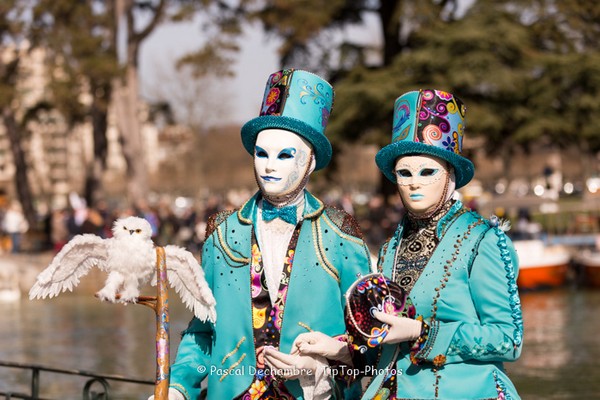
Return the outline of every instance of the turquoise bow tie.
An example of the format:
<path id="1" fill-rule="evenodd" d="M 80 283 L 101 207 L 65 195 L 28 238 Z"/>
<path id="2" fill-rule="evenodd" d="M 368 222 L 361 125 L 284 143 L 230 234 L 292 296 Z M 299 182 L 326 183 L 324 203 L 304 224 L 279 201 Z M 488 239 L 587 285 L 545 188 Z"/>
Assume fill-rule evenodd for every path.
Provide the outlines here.
<path id="1" fill-rule="evenodd" d="M 284 221 L 295 226 L 297 222 L 297 207 L 294 205 L 277 208 L 267 201 L 263 201 L 262 217 L 264 221 L 268 222 L 276 218 L 279 218 Z"/>

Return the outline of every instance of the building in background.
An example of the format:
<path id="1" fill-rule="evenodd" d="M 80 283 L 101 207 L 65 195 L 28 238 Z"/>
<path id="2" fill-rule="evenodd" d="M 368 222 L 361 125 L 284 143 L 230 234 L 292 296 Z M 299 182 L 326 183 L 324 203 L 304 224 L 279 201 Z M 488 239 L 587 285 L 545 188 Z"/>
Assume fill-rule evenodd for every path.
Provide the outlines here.
<path id="1" fill-rule="evenodd" d="M 21 145 L 25 151 L 28 168 L 28 178 L 38 207 L 63 207 L 67 205 L 68 194 L 72 192 L 83 194 L 87 170 L 93 159 L 93 146 L 92 127 L 90 121 L 85 121 L 70 128 L 57 109 L 39 112 L 38 119 L 27 124 L 27 136 L 22 139 Z M 19 100 L 21 104 L 21 110 L 25 110 L 44 100 L 51 101 L 48 85 L 45 50 L 37 48 L 28 53 L 26 45 L 19 49 L 22 58 L 20 76 L 25 77 L 18 82 Z M 124 190 L 126 165 L 121 149 L 113 108 L 109 109 L 109 127 L 107 132 L 108 148 L 107 167 L 104 178 L 109 194 L 119 195 Z M 3 125 L 0 125 L 0 190 L 14 198 L 14 183 L 15 169 L 10 148 L 10 144 Z M 146 156 L 151 160 L 159 160 L 158 147 L 158 130 L 149 120 L 146 104 L 141 104 Z M 159 162 L 149 163 L 149 172 L 154 174 L 159 168 Z M 4 61 L 15 49 L 5 48 L 1 56 Z M 85 104 L 91 102 L 90 95 L 83 94 L 79 100 Z"/>

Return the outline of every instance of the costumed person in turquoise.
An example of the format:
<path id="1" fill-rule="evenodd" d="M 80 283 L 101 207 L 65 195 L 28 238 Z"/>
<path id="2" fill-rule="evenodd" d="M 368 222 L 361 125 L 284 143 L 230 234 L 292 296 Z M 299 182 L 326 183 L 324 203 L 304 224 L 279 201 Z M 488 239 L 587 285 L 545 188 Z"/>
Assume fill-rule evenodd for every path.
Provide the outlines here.
<path id="1" fill-rule="evenodd" d="M 369 254 L 357 224 L 349 214 L 325 205 L 305 189 L 311 173 L 326 166 L 332 155 L 332 148 L 324 133 L 333 104 L 334 90 L 324 79 L 306 71 L 287 69 L 269 76 L 259 117 L 252 119 L 241 128 L 243 146 L 254 158 L 255 177 L 260 190 L 238 210 L 220 212 L 209 219 L 205 244 L 202 251 L 202 267 L 216 300 L 217 322 L 212 324 L 193 319 L 183 334 L 171 375 L 170 399 L 199 399 L 201 394 L 201 382 L 207 379 L 207 398 L 214 399 L 322 399 L 334 396 L 336 385 L 326 371 L 329 361 L 324 357 L 300 355 L 294 345 L 294 339 L 304 332 L 319 331 L 331 337 L 345 334 L 344 293 L 360 273 L 368 273 L 370 266 Z M 347 344 L 340 340 L 333 340 L 335 347 L 328 353 L 332 362 L 348 358 Z"/>
<path id="2" fill-rule="evenodd" d="M 485 219 L 452 198 L 454 190 L 467 184 L 475 174 L 472 162 L 461 155 L 465 126 L 465 106 L 455 95 L 437 90 L 420 90 L 403 94 L 395 101 L 392 143 L 379 150 L 375 162 L 387 178 L 396 183 L 403 204 L 407 212 L 393 237 L 381 247 L 377 268 L 407 291 L 416 309 L 417 320 L 376 313 L 376 318 L 389 325 L 389 332 L 384 339 L 379 369 L 395 363 L 395 376 L 379 374 L 370 384 L 363 398 L 450 399 L 519 399 L 517 392 L 504 370 L 503 362 L 517 360 L 522 349 L 523 329 L 520 301 L 517 286 L 518 262 L 514 248 L 497 218 Z"/>
<path id="3" fill-rule="evenodd" d="M 471 161 L 461 155 L 465 124 L 465 105 L 451 93 L 435 90 L 418 90 L 401 95 L 395 102 L 392 143 L 381 149 L 376 156 L 376 163 L 387 178 L 396 184 L 406 213 L 394 234 L 380 249 L 377 269 L 407 292 L 415 310 L 410 317 L 375 311 L 371 314 L 384 324 L 374 339 L 381 352 L 375 367 L 371 369 L 371 378 L 362 399 L 519 399 L 517 392 L 505 372 L 503 362 L 516 360 L 520 355 L 523 337 L 523 327 L 519 296 L 516 283 L 518 268 L 517 256 L 510 240 L 503 231 L 504 225 L 493 217 L 488 221 L 453 198 L 454 190 L 467 184 L 474 176 L 474 167 Z M 349 326 L 350 342 L 359 343 L 365 339 L 352 337 L 353 328 Z M 365 321 L 365 313 L 354 315 L 352 320 Z"/>

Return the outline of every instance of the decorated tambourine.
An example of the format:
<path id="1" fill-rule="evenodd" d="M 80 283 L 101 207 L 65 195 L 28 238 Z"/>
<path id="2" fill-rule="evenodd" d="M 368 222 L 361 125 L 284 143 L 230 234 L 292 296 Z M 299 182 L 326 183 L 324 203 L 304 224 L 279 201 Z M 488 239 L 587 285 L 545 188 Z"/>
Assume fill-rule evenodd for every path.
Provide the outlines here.
<path id="1" fill-rule="evenodd" d="M 401 317 L 415 318 L 416 310 L 405 290 L 394 282 L 380 273 L 373 273 L 361 277 L 349 288 L 346 294 L 346 309 L 345 316 L 349 339 L 355 349 L 365 353 L 368 347 L 373 348 L 381 344 L 388 333 L 389 325 L 382 322 L 375 318 L 373 312 L 378 311 Z"/>

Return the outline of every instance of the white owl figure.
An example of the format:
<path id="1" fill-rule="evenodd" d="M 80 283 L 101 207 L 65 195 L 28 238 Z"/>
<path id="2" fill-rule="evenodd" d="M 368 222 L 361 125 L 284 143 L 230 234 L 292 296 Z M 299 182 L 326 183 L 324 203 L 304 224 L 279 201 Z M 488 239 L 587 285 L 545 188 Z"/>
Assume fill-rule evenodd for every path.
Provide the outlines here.
<path id="1" fill-rule="evenodd" d="M 54 258 L 48 267 L 41 272 L 29 293 L 30 299 L 52 297 L 67 290 L 71 291 L 79 282 L 80 278 L 88 273 L 91 268 L 95 266 L 109 273 L 105 285 L 97 294 L 102 300 L 115 302 L 117 293 L 122 289 L 120 300 L 124 302 L 133 302 L 139 295 L 139 288 L 154 278 L 152 284 L 156 284 L 156 250 L 151 238 L 152 231 L 149 222 L 144 219 L 136 217 L 127 217 L 115 221 L 112 231 L 114 236 L 106 240 L 92 234 L 78 235 L 68 242 Z M 170 245 L 164 247 L 166 259 L 167 276 L 169 283 L 181 297 L 184 304 L 201 320 L 216 321 L 215 300 L 204 276 L 203 270 L 190 252 L 177 246 Z"/>

